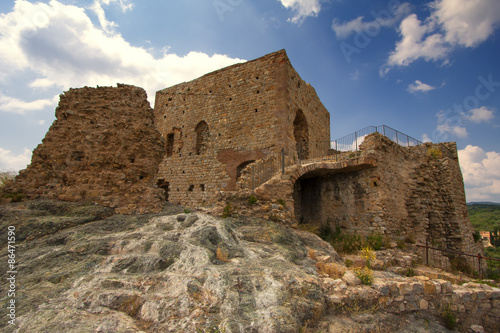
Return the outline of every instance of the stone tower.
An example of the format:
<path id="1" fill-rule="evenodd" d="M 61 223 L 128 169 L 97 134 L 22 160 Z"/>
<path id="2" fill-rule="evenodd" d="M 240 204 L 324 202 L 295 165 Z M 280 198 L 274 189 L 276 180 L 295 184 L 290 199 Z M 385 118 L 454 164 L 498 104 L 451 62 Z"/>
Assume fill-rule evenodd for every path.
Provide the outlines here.
<path id="1" fill-rule="evenodd" d="M 198 206 L 214 204 L 218 191 L 231 191 L 236 189 L 236 183 L 243 168 L 252 162 L 266 157 L 284 148 L 293 153 L 297 143 L 326 142 L 330 140 L 330 118 L 328 112 L 319 99 L 313 87 L 303 81 L 292 66 L 284 50 L 282 50 L 251 61 L 231 66 L 212 72 L 192 81 L 183 83 L 157 92 L 155 106 L 155 125 L 166 141 L 166 155 L 159 167 L 159 172 L 157 177 L 158 185 L 164 189 L 167 200 L 177 204 Z"/>

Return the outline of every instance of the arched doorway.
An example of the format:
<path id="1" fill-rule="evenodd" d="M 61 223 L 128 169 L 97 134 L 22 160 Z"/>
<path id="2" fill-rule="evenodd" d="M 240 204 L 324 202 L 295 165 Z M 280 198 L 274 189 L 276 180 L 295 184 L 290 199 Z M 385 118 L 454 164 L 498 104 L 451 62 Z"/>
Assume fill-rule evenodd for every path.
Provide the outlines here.
<path id="1" fill-rule="evenodd" d="M 307 121 L 302 110 L 299 109 L 296 114 L 295 119 L 293 123 L 294 132 L 294 136 L 296 144 L 296 148 L 299 160 L 303 160 L 309 158 L 309 150 L 308 143 L 309 139 L 308 126 Z"/>
<path id="2" fill-rule="evenodd" d="M 195 152 L 198 155 L 202 154 L 206 151 L 209 135 L 210 134 L 208 124 L 204 121 L 200 121 L 195 128 L 196 137 Z"/>
<path id="3" fill-rule="evenodd" d="M 246 161 L 237 166 L 236 175 L 236 182 L 238 181 L 242 174 L 242 171 L 250 164 L 256 161 L 254 160 L 248 160 L 250 161 Z"/>

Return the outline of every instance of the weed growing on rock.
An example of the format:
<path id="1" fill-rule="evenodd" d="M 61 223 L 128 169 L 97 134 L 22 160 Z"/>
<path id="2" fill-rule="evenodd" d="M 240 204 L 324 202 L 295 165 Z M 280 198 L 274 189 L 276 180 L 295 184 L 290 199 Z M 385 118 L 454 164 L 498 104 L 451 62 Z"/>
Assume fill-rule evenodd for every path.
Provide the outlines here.
<path id="1" fill-rule="evenodd" d="M 231 204 L 231 203 L 228 202 L 224 208 L 222 216 L 224 218 L 230 217 L 233 213 L 233 208 Z"/>
<path id="2" fill-rule="evenodd" d="M 433 147 L 429 147 L 428 150 L 428 155 L 433 159 L 440 159 L 442 156 L 443 155 L 441 150 L 439 148 Z"/>
<path id="3" fill-rule="evenodd" d="M 448 305 L 442 307 L 439 312 L 441 317 L 444 321 L 445 327 L 451 330 L 452 330 L 458 326 L 456 315 L 451 311 L 451 307 L 449 303 Z"/>
<path id="4" fill-rule="evenodd" d="M 363 268 L 355 268 L 354 271 L 360 280 L 363 285 L 371 285 L 373 282 L 373 272 L 370 268 L 366 267 L 361 267 Z"/>
<path id="5" fill-rule="evenodd" d="M 248 203 L 251 205 L 252 205 L 256 204 L 258 200 L 256 196 L 254 195 L 250 195 L 248 199 Z"/>
<path id="6" fill-rule="evenodd" d="M 367 246 L 361 249 L 359 253 L 359 256 L 365 260 L 366 267 L 369 268 L 371 267 L 371 263 L 376 260 L 376 254 L 375 252 L 371 247 Z"/>

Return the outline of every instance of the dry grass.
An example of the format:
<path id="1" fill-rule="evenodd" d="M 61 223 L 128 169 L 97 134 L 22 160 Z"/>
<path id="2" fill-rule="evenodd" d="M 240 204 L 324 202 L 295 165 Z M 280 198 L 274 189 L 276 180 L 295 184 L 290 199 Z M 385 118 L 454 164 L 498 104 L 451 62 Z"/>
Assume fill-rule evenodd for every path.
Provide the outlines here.
<path id="1" fill-rule="evenodd" d="M 224 250 L 219 247 L 217 247 L 216 257 L 219 261 L 224 262 L 228 262 L 232 261 L 228 258 L 228 254 L 227 251 Z"/>
<path id="2" fill-rule="evenodd" d="M 323 263 L 320 262 L 316 263 L 316 267 L 319 274 L 325 274 L 334 279 L 341 278 L 345 272 L 345 268 L 335 263 Z"/>

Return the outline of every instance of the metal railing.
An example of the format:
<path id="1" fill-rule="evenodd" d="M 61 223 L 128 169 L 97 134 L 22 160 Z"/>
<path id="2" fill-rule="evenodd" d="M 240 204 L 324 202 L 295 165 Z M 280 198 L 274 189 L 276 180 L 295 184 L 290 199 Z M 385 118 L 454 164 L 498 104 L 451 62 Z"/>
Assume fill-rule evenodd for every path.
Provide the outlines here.
<path id="1" fill-rule="evenodd" d="M 246 183 L 248 187 L 255 188 L 282 172 L 283 174 L 285 168 L 294 164 L 302 164 L 304 161 L 317 159 L 338 161 L 359 156 L 360 146 L 368 135 L 374 133 L 380 133 L 398 144 L 407 147 L 421 145 L 422 142 L 392 128 L 384 124 L 379 126 L 370 126 L 347 135 L 333 141 L 312 141 L 297 142 L 295 151 L 283 150 L 268 156 L 266 158 L 251 164 L 243 171 L 242 176 L 243 180 L 239 183 Z"/>
<path id="2" fill-rule="evenodd" d="M 490 261 L 490 266 L 493 267 L 493 265 L 491 265 L 491 261 L 499 262 L 498 269 L 498 273 L 500 277 L 500 259 L 491 258 L 482 256 L 479 252 L 477 255 L 475 255 L 469 254 L 451 250 L 446 249 L 442 249 L 430 246 L 429 245 L 427 240 L 426 239 L 426 244 L 424 245 L 417 244 L 416 246 L 421 248 L 425 248 L 425 264 L 429 266 L 429 250 L 434 250 L 458 255 L 463 256 L 471 257 L 476 259 L 477 258 L 478 269 L 478 273 L 480 277 L 483 277 L 483 269 L 482 260 Z"/>
<path id="3" fill-rule="evenodd" d="M 352 154 L 344 154 L 346 153 L 359 152 L 361 144 L 362 144 L 367 136 L 374 133 L 380 133 L 401 146 L 406 147 L 417 146 L 423 144 L 422 142 L 412 137 L 385 125 L 381 125 L 379 126 L 369 126 L 335 140 L 331 141 L 301 142 L 297 143 L 297 153 L 300 161 L 322 158 L 327 159 L 341 160 L 344 157 L 352 157 Z"/>

